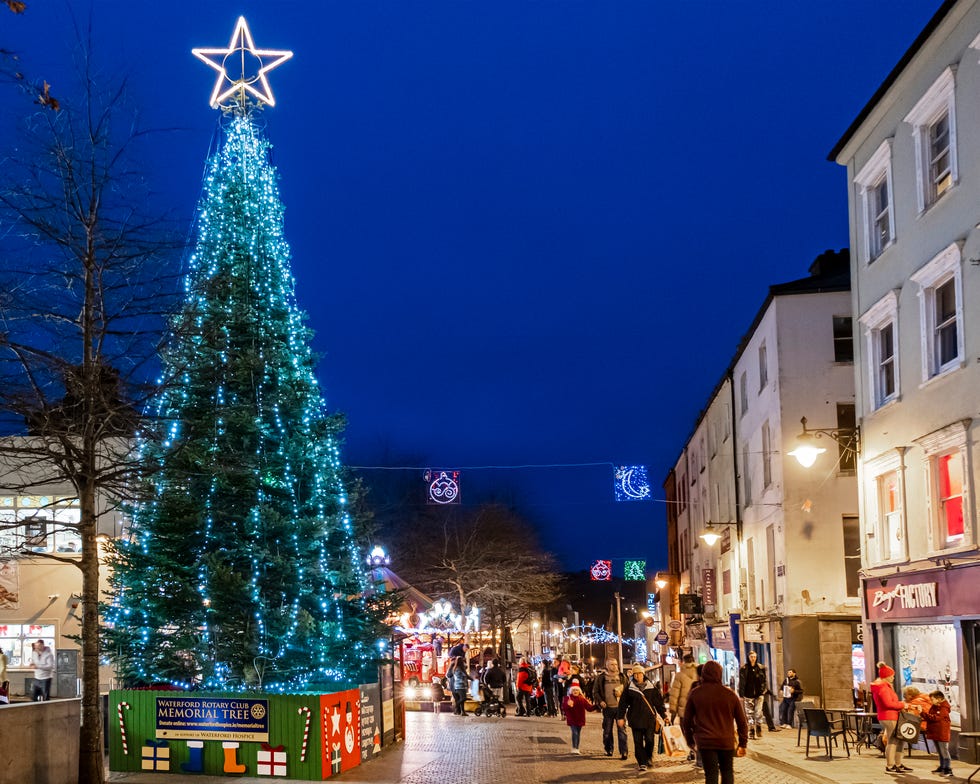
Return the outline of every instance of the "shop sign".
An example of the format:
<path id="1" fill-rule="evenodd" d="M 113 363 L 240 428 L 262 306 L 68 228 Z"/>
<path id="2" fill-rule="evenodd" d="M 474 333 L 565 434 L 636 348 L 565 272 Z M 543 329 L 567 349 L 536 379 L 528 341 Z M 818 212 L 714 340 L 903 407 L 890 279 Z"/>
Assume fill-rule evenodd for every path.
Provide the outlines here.
<path id="1" fill-rule="evenodd" d="M 703 622 L 688 622 L 686 625 L 686 635 L 689 640 L 706 640 L 706 630 Z"/>
<path id="2" fill-rule="evenodd" d="M 734 651 L 734 647 L 731 630 L 727 624 L 723 626 L 712 626 L 708 628 L 709 640 L 709 646 L 717 650 Z"/>
<path id="3" fill-rule="evenodd" d="M 896 607 L 905 610 L 931 608 L 938 608 L 938 584 L 934 582 L 908 584 L 899 583 L 890 589 L 883 587 L 873 592 L 872 608 L 881 607 L 881 612 L 886 614 Z"/>
<path id="4" fill-rule="evenodd" d="M 680 631 L 683 627 L 683 623 L 679 620 L 675 619 L 671 619 L 667 624 L 668 628 L 673 631 Z"/>
<path id="5" fill-rule="evenodd" d="M 703 569 L 702 576 L 702 597 L 704 605 L 713 606 L 716 604 L 716 592 L 715 571 L 713 568 Z"/>
<path id="6" fill-rule="evenodd" d="M 155 711 L 156 739 L 182 739 L 269 742 L 269 730 L 268 699 L 204 697 L 157 697 Z"/>
<path id="7" fill-rule="evenodd" d="M 742 634 L 743 638 L 746 642 L 765 643 L 769 643 L 769 631 L 767 622 L 760 622 L 744 621 L 742 624 Z"/>

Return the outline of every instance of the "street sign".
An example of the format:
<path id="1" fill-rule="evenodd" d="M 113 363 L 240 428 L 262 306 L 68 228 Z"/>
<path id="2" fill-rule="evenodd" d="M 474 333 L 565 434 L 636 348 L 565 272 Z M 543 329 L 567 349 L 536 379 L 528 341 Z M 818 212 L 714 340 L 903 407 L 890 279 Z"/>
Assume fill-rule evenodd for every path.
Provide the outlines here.
<path id="1" fill-rule="evenodd" d="M 657 644 L 661 645 L 665 645 L 669 642 L 669 637 L 667 633 L 662 629 L 655 637 Z"/>
<path id="2" fill-rule="evenodd" d="M 684 627 L 681 621 L 676 619 L 672 619 L 667 624 L 668 628 L 673 631 L 679 631 Z"/>

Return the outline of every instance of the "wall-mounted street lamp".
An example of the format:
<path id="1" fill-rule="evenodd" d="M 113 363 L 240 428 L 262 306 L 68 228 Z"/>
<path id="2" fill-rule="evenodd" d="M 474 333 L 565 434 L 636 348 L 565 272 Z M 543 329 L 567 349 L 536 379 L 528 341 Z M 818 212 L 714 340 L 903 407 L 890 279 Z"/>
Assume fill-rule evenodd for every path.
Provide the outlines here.
<path id="1" fill-rule="evenodd" d="M 716 526 L 737 526 L 737 522 L 732 522 L 714 523 L 709 521 L 703 532 L 698 536 L 710 547 L 714 546 L 723 535 Z"/>
<path id="2" fill-rule="evenodd" d="M 808 468 L 814 464 L 818 456 L 827 450 L 816 444 L 817 439 L 827 436 L 837 443 L 845 450 L 857 454 L 860 448 L 860 427 L 841 427 L 832 429 L 812 428 L 807 428 L 807 419 L 804 415 L 800 420 L 804 430 L 797 438 L 796 448 L 787 454 L 796 457 L 801 466 Z"/>

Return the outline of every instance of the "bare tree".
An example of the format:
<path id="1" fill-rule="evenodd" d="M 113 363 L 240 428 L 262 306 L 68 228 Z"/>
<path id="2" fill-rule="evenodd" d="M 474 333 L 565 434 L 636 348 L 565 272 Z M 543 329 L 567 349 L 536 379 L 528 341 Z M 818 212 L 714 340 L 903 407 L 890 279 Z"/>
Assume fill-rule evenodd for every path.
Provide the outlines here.
<path id="1" fill-rule="evenodd" d="M 165 314 L 170 311 L 177 277 L 166 273 L 177 245 L 163 220 L 144 216 L 149 197 L 139 148 L 149 135 L 140 128 L 136 112 L 126 104 L 125 83 L 110 92 L 100 88 L 88 54 L 81 55 L 78 103 L 63 99 L 59 107 L 26 105 L 24 142 L 0 159 L 0 390 L 0 452 L 4 488 L 24 493 L 55 487 L 69 487 L 77 500 L 78 520 L 56 519 L 42 509 L 37 513 L 51 522 L 46 534 L 70 531 L 81 540 L 80 558 L 33 550 L 22 520 L 0 521 L 9 556 L 18 554 L 70 564 L 81 570 L 82 725 L 80 739 L 79 780 L 84 784 L 104 781 L 104 767 L 99 694 L 99 520 L 127 495 L 142 466 L 132 448 L 146 399 L 153 391 L 154 361 Z M 20 91 L 34 100 L 31 89 Z"/>
<path id="2" fill-rule="evenodd" d="M 529 525 L 511 510 L 499 504 L 483 504 L 472 513 L 462 514 L 442 510 L 427 524 L 401 527 L 397 542 L 404 568 L 404 578 L 430 595 L 445 595 L 454 597 L 462 611 L 476 605 L 484 611 L 484 620 L 490 629 L 504 628 L 527 617 L 532 609 L 542 608 L 554 602 L 561 595 L 561 579 L 557 573 L 553 556 L 541 550 Z"/>

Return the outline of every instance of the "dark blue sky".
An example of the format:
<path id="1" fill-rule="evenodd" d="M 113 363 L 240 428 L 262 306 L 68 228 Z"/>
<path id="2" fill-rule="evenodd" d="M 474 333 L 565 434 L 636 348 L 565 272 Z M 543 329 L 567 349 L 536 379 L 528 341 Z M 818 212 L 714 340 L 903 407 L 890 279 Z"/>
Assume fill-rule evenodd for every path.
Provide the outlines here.
<path id="1" fill-rule="evenodd" d="M 741 2 L 574 1 L 354 0 L 171 3 L 92 0 L 95 56 L 113 73 L 126 73 L 151 126 L 179 129 L 159 135 L 147 176 L 160 182 L 163 199 L 190 222 L 217 118 L 208 105 L 213 72 L 189 54 L 193 46 L 226 46 L 238 14 L 247 16 L 258 47 L 293 49 L 296 57 L 269 76 L 278 104 L 264 112 L 281 183 L 300 305 L 310 314 L 328 405 L 349 415 L 345 461 L 353 465 L 511 466 L 625 462 L 650 464 L 655 495 L 771 283 L 802 277 L 817 253 L 848 245 L 845 174 L 825 156 L 938 6 L 939 0 L 849 0 Z M 613 504 L 611 466 L 472 470 L 464 473 L 464 502 L 475 503 L 483 490 L 513 498 L 568 569 L 584 568 L 596 557 L 646 557 L 651 571 L 666 565 L 663 503 Z M 68 7 L 87 25 L 87 12 L 64 0 L 32 0 L 23 18 L 2 13 L 0 47 L 20 49 L 27 72 L 61 84 L 74 40 Z"/>

